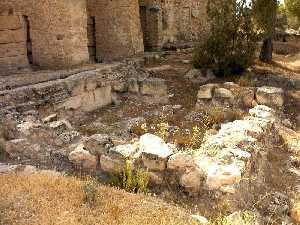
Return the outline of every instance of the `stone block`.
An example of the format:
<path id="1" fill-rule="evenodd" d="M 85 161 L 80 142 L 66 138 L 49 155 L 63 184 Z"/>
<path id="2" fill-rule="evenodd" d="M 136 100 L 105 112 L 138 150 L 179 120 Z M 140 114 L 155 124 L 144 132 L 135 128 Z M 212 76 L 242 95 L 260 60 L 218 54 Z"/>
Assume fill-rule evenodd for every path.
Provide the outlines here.
<path id="1" fill-rule="evenodd" d="M 0 44 L 16 43 L 20 43 L 21 42 L 25 43 L 25 34 L 23 30 L 21 29 L 17 29 L 19 30 L 6 30 L 0 31 Z"/>
<path id="2" fill-rule="evenodd" d="M 17 16 L 12 16 L 8 15 L 10 16 L 0 16 L 0 31 L 3 30 L 13 30 L 20 29 L 22 26 L 20 20 L 21 19 Z"/>
<path id="3" fill-rule="evenodd" d="M 110 149 L 107 155 L 102 155 L 100 159 L 101 168 L 105 171 L 111 173 L 116 173 L 120 172 L 124 170 L 126 165 L 126 162 L 132 163 L 132 169 L 134 169 L 134 160 L 139 157 L 138 147 L 137 144 L 126 144 L 124 145 L 120 145 Z"/>
<path id="4" fill-rule="evenodd" d="M 166 169 L 168 157 L 173 154 L 173 151 L 170 146 L 165 143 L 162 139 L 157 136 L 148 133 L 140 137 L 140 147 L 142 158 L 143 165 L 148 169 L 150 170 L 157 171 L 162 171 Z"/>
<path id="5" fill-rule="evenodd" d="M 230 90 L 223 88 L 216 88 L 214 94 L 214 98 L 225 99 L 234 99 L 234 95 L 233 94 Z"/>
<path id="6" fill-rule="evenodd" d="M 208 189 L 211 190 L 219 189 L 223 186 L 233 185 L 239 183 L 241 179 L 241 172 L 239 168 L 235 165 L 234 164 L 226 165 L 222 165 L 212 164 L 208 170 L 207 178 L 206 183 Z"/>
<path id="7" fill-rule="evenodd" d="M 263 87 L 258 88 L 256 94 L 256 99 L 258 103 L 259 104 L 268 106 L 273 107 L 282 107 L 284 103 L 284 93 L 282 88 L 271 87 L 267 86 L 263 86 Z"/>
<path id="8" fill-rule="evenodd" d="M 20 159 L 36 159 L 40 157 L 42 152 L 43 151 L 40 145 L 31 143 L 26 139 L 15 139 L 13 140 L 7 141 L 4 148 L 5 150 L 11 158 Z"/>
<path id="9" fill-rule="evenodd" d="M 180 153 L 176 153 L 170 156 L 167 163 L 167 168 L 171 170 L 175 170 L 184 171 L 192 167 L 193 167 L 193 160 L 192 156 L 188 153 L 184 152 L 178 152 Z"/>
<path id="10" fill-rule="evenodd" d="M 75 149 L 75 150 L 70 153 L 68 157 L 70 161 L 77 165 L 82 167 L 84 169 L 95 170 L 97 165 L 97 161 L 96 156 L 93 155 L 88 151 L 84 148 L 83 144 L 79 144 Z"/>
<path id="11" fill-rule="evenodd" d="M 212 99 L 213 95 L 213 92 L 214 90 L 217 86 L 217 84 L 208 84 L 200 86 L 197 96 L 198 99 Z"/>
<path id="12" fill-rule="evenodd" d="M 16 43 L 0 44 L 0 58 L 7 57 L 11 57 L 24 55 L 25 58 L 26 56 L 26 48 L 25 43 L 21 43 Z"/>
<path id="13" fill-rule="evenodd" d="M 85 140 L 84 139 L 83 143 L 86 149 L 88 149 L 88 151 L 95 155 L 100 155 L 105 154 L 107 153 L 109 148 L 112 147 L 113 144 L 112 144 L 111 140 L 108 135 L 102 134 L 96 134 L 89 137 Z"/>

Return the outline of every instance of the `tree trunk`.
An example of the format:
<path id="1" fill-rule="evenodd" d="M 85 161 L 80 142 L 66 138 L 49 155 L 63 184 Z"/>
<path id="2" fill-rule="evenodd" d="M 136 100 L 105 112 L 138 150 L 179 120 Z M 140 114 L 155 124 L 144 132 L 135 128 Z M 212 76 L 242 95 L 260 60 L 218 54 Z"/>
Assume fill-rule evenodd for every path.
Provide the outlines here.
<path id="1" fill-rule="evenodd" d="M 263 42 L 262 49 L 261 47 L 260 57 L 259 57 L 262 62 L 264 62 L 268 63 L 272 61 L 273 44 L 272 39 L 271 37 L 264 39 Z"/>

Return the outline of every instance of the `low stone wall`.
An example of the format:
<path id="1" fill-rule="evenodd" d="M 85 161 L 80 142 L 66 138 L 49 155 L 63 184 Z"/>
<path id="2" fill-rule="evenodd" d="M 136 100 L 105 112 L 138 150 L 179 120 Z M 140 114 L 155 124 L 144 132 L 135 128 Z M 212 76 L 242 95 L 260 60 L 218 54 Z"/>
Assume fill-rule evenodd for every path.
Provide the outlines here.
<path id="1" fill-rule="evenodd" d="M 100 174 L 112 174 L 121 172 L 129 161 L 133 170 L 142 169 L 148 172 L 152 184 L 161 186 L 170 185 L 176 187 L 180 186 L 190 193 L 200 193 L 204 190 L 209 191 L 220 191 L 224 193 L 236 193 L 239 189 L 244 176 L 248 174 L 253 162 L 257 163 L 256 156 L 265 150 L 259 147 L 265 148 L 264 143 L 270 143 L 270 131 L 273 137 L 280 135 L 292 152 L 299 148 L 298 136 L 279 122 L 277 112 L 269 107 L 262 105 L 258 105 L 249 110 L 249 115 L 243 119 L 223 124 L 220 129 L 214 133 L 208 132 L 200 148 L 195 150 L 187 149 L 179 151 L 174 144 L 167 143 L 159 137 L 149 133 L 145 134 L 138 139 L 121 143 L 114 137 L 108 134 L 95 134 L 91 136 L 84 136 L 75 130 L 67 120 L 58 120 L 55 114 L 43 119 L 27 120 L 17 123 L 11 117 L 7 117 L 5 122 L 6 132 L 6 139 L 4 143 L 4 148 L 7 154 L 13 159 L 32 162 L 43 166 L 48 162 L 51 166 L 61 170 L 68 168 L 79 168 L 84 171 Z"/>
<path id="2" fill-rule="evenodd" d="M 232 107 L 232 106 L 244 108 L 250 108 L 260 104 L 261 105 L 266 105 L 273 108 L 280 109 L 284 106 L 285 94 L 282 88 L 271 87 L 267 86 L 259 87 L 242 87 L 232 82 L 227 82 L 223 84 L 212 83 L 200 86 L 198 93 L 197 98 L 196 108 L 200 108 L 205 107 L 209 104 L 216 106 L 223 106 Z"/>
<path id="3" fill-rule="evenodd" d="M 123 63 L 115 63 L 113 64 L 104 64 L 95 69 L 76 73 L 65 78 L 16 88 L 11 90 L 0 91 L 0 116 L 13 111 L 24 112 L 30 110 L 36 110 L 43 106 L 51 107 L 54 111 L 61 110 L 80 110 L 89 112 L 110 104 L 113 102 L 115 95 L 128 92 L 137 95 L 157 97 L 163 97 L 167 98 L 167 87 L 163 79 L 148 78 L 148 73 L 138 68 L 137 64 Z"/>
<path id="4" fill-rule="evenodd" d="M 223 192 L 234 193 L 239 184 L 246 169 L 246 165 L 250 160 L 257 142 L 262 138 L 271 127 L 275 119 L 275 111 L 266 106 L 257 106 L 250 110 L 250 116 L 242 120 L 237 120 L 231 123 L 223 124 L 217 134 L 207 136 L 205 141 L 201 148 L 197 150 L 178 151 L 174 145 L 166 143 L 160 138 L 151 134 L 146 134 L 140 137 L 139 141 L 134 141 L 130 144 L 120 145 L 112 147 L 108 136 L 97 134 L 88 138 L 77 146 L 68 156 L 70 161 L 86 169 L 93 170 L 100 169 L 107 173 L 117 173 L 123 170 L 127 162 L 131 162 L 134 169 L 143 168 L 149 173 L 151 182 L 155 184 L 164 185 L 168 183 L 172 185 L 179 185 L 183 187 L 188 191 L 192 193 L 197 193 L 204 189 L 209 190 L 218 190 Z"/>

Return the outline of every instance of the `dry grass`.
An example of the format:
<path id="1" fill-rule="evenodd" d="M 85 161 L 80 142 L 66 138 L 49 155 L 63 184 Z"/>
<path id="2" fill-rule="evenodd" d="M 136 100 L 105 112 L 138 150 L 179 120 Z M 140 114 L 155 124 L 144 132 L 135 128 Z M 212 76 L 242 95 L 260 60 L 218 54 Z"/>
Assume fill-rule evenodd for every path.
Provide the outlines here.
<path id="1" fill-rule="evenodd" d="M 81 187 L 86 183 L 72 177 L 50 177 L 43 175 L 33 175 L 29 177 L 14 175 L 8 176 L 0 176 L 0 224 L 3 225 L 70 225 L 94 225 L 98 224 L 109 225 L 119 224 L 128 225 L 135 225 L 139 224 L 148 225 L 181 225 L 195 224 L 187 213 L 183 210 L 175 206 L 167 204 L 159 200 L 139 194 L 131 194 L 124 191 L 100 185 L 98 188 L 95 200 L 92 206 L 84 203 L 84 193 Z"/>

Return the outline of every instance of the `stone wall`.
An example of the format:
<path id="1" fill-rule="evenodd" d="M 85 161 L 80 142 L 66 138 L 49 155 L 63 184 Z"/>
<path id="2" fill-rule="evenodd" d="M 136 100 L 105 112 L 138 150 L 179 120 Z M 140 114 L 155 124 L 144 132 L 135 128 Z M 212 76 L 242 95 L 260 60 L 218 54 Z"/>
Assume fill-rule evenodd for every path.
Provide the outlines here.
<path id="1" fill-rule="evenodd" d="M 96 43 L 96 53 L 98 61 L 104 60 L 112 60 L 135 55 L 144 51 L 143 42 L 140 22 L 139 17 L 138 0 L 119 0 L 115 1 L 99 0 L 88 0 L 88 17 L 95 17 Z"/>
<path id="2" fill-rule="evenodd" d="M 16 66 L 21 67 L 26 66 L 31 59 L 32 53 L 32 63 L 37 66 L 48 68 L 52 68 L 67 67 L 87 62 L 88 58 L 87 43 L 87 27 L 86 0 L 54 0 L 50 1 L 42 0 L 26 0 L 22 1 L 12 0 L 2 0 L 0 3 L 0 51 L 5 53 L 1 55 L 0 64 L 0 68 Z"/>
<path id="3" fill-rule="evenodd" d="M 24 27 L 22 22 L 18 16 L 10 15 L 1 15 L 0 18 L 0 69 L 5 68 L 9 69 L 15 67 L 24 67 L 28 66 L 28 63 L 26 47 L 26 43 L 24 31 Z"/>
<path id="4" fill-rule="evenodd" d="M 49 81 L 42 81 L 38 83 L 26 85 L 0 91 L 0 119 L 3 115 L 16 112 L 23 113 L 27 111 L 38 110 L 44 107 L 53 111 L 77 110 L 87 112 L 93 111 L 102 107 L 110 104 L 118 100 L 118 96 L 124 94 L 130 94 L 148 102 L 152 101 L 167 102 L 168 98 L 167 87 L 163 79 L 155 78 L 149 78 L 149 74 L 140 68 L 139 62 L 131 61 L 126 62 L 118 62 L 107 64 L 99 64 L 93 69 L 82 71 L 74 71 L 66 77 L 62 76 Z M 54 73 L 60 73 L 64 71 L 57 71 Z M 39 76 L 39 74 L 34 75 Z"/>
<path id="5" fill-rule="evenodd" d="M 200 37 L 204 33 L 206 26 L 206 0 L 186 0 L 182 1 L 174 0 L 165 0 L 161 1 L 151 0 L 140 0 L 140 13 L 144 35 L 145 47 L 155 49 L 159 48 L 168 43 L 174 43 L 182 41 L 193 41 Z"/>

